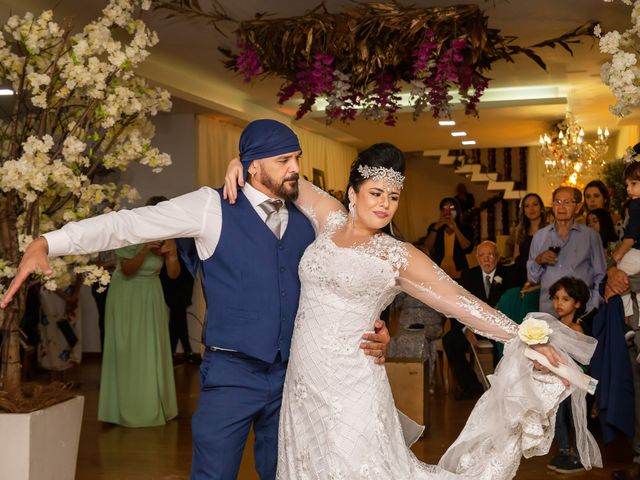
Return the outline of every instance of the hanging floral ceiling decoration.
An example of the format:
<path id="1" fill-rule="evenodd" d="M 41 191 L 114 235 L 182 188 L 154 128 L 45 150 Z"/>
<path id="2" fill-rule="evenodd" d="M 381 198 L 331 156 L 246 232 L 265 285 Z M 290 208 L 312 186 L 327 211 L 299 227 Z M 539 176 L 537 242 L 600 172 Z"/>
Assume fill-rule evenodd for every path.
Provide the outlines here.
<path id="1" fill-rule="evenodd" d="M 435 118 L 449 117 L 451 113 L 451 90 L 457 90 L 466 114 L 478 115 L 477 105 L 489 82 L 486 74 L 494 62 L 501 60 L 512 62 L 515 55 L 525 54 L 545 70 L 546 65 L 534 49 L 559 46 L 572 53 L 570 44 L 579 43 L 579 37 L 593 35 L 593 23 L 586 24 L 562 36 L 527 47 L 515 45 L 516 37 L 502 35 L 499 30 L 488 27 L 488 18 L 477 5 L 420 8 L 392 3 L 359 3 L 339 13 L 329 13 L 324 3 L 300 17 L 272 18 L 262 13 L 251 20 L 238 22 L 235 32 L 238 50 L 219 49 L 227 58 L 225 64 L 227 68 L 242 75 L 245 82 L 268 76 L 282 77 L 284 81 L 278 93 L 279 103 L 283 103 L 299 93 L 303 99 L 296 114 L 298 120 L 309 112 L 320 98 L 326 99 L 327 122 L 353 120 L 359 111 L 367 118 L 395 125 L 400 104 L 400 92 L 406 85 L 410 90 L 410 100 L 415 120 L 425 110 L 430 110 Z M 155 1 L 156 8 L 207 20 L 219 30 L 218 23 L 225 21 L 235 22 L 218 2 L 214 2 L 211 10 L 203 10 L 197 0 Z"/>

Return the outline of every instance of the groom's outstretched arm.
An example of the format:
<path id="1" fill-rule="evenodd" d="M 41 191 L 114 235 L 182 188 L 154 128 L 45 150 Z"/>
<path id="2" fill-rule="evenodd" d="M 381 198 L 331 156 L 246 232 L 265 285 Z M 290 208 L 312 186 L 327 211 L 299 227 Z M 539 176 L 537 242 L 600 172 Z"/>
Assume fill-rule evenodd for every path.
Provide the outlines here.
<path id="1" fill-rule="evenodd" d="M 365 354 L 375 357 L 374 362 L 379 365 L 384 364 L 387 347 L 391 339 L 388 330 L 384 321 L 380 320 L 376 320 L 375 325 L 375 333 L 367 333 L 363 334 L 363 341 L 360 345 L 360 348 L 364 350 Z"/>
<path id="2" fill-rule="evenodd" d="M 206 187 L 198 190 L 155 205 L 109 213 L 66 224 L 61 229 L 45 233 L 29 245 L 22 260 L 19 265 L 17 273 L 0 305 L 4 309 L 29 275 L 38 270 L 45 276 L 52 274 L 47 257 L 52 257 L 76 254 L 86 254 L 119 248 L 126 245 L 138 244 L 152 241 L 186 237 L 200 239 L 203 246 L 205 258 L 213 254 L 219 237 L 221 216 L 219 194 L 213 190 Z M 218 224 L 218 228 L 210 228 Z"/>
<path id="3" fill-rule="evenodd" d="M 36 271 L 40 271 L 45 276 L 51 275 L 52 271 L 48 261 L 48 245 L 47 240 L 43 237 L 39 237 L 29 244 L 22 259 L 17 270 L 16 275 L 12 281 L 0 305 L 1 308 L 5 308 L 10 302 L 19 288 L 31 274 Z"/>

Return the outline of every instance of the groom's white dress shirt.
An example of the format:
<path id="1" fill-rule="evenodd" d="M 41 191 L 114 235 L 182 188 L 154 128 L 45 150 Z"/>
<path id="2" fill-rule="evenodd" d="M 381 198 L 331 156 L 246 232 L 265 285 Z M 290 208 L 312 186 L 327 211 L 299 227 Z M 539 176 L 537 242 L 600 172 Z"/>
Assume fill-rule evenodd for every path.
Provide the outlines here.
<path id="1" fill-rule="evenodd" d="M 209 187 L 203 187 L 198 190 L 152 206 L 114 212 L 77 222 L 69 223 L 59 230 L 43 234 L 49 244 L 49 257 L 71 254 L 85 254 L 113 249 L 132 244 L 140 244 L 155 240 L 190 237 L 194 238 L 199 258 L 204 260 L 213 255 L 220 238 L 222 223 L 221 198 L 217 191 Z M 258 205 L 270 198 L 247 183 L 242 190 L 261 220 L 266 221 L 266 213 Z M 288 221 L 288 212 L 286 204 L 277 212 L 281 219 L 281 231 L 284 235 Z"/>

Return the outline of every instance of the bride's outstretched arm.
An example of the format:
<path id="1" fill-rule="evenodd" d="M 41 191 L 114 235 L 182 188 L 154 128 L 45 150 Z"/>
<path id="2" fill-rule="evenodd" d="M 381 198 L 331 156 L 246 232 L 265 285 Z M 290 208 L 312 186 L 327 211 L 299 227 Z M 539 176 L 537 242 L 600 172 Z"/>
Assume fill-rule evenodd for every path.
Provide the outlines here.
<path id="1" fill-rule="evenodd" d="M 405 292 L 437 310 L 448 317 L 455 318 L 482 336 L 503 342 L 510 340 L 517 335 L 518 325 L 500 312 L 494 309 L 471 294 L 452 279 L 437 265 L 429 258 L 416 248 L 407 244 L 408 255 L 406 268 L 400 270 L 398 281 L 400 288 Z"/>
<path id="2" fill-rule="evenodd" d="M 409 244 L 405 244 L 407 253 L 406 268 L 401 268 L 397 281 L 401 289 L 408 294 L 437 310 L 446 316 L 455 318 L 480 335 L 505 343 L 518 335 L 518 325 L 502 313 L 496 310 L 472 295 L 451 278 L 437 265 L 421 251 Z M 565 362 L 561 355 L 550 345 L 534 345 L 533 348 L 542 354 L 555 366 Z M 534 362 L 538 369 L 545 370 L 542 366 Z"/>

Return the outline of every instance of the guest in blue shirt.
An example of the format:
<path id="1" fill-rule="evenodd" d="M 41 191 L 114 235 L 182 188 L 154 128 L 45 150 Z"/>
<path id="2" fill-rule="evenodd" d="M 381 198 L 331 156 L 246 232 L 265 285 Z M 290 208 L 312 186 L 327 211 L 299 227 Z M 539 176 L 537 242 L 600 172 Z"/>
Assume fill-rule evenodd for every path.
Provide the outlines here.
<path id="1" fill-rule="evenodd" d="M 590 299 L 587 305 L 587 312 L 597 309 L 601 301 L 599 287 L 606 273 L 606 261 L 600 237 L 595 231 L 576 221 L 576 217 L 582 198 L 581 192 L 571 187 L 561 186 L 553 192 L 553 210 L 555 222 L 541 229 L 534 235 L 527 264 L 528 278 L 525 290 L 533 284 L 540 283 L 540 310 L 553 315 L 554 312 L 549 295 L 549 287 L 562 277 L 569 276 L 582 279 L 590 289 Z"/>

